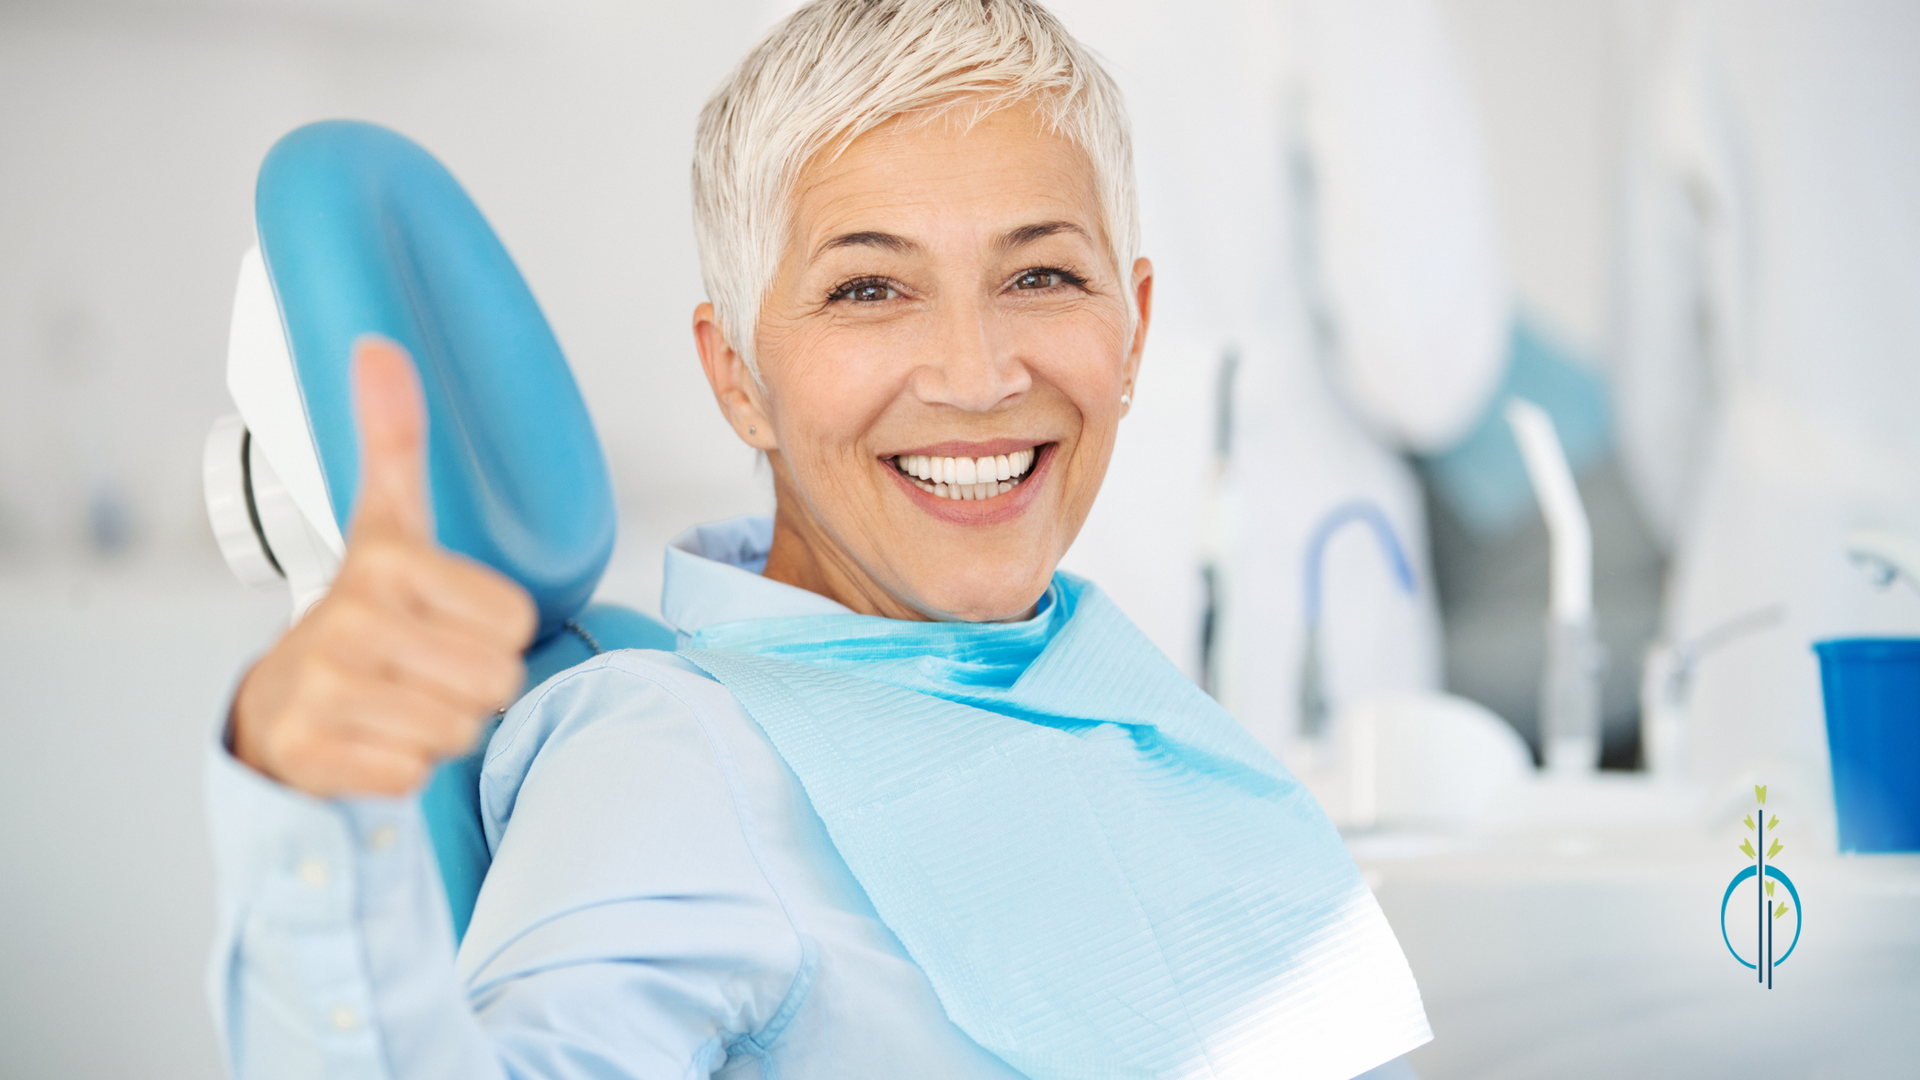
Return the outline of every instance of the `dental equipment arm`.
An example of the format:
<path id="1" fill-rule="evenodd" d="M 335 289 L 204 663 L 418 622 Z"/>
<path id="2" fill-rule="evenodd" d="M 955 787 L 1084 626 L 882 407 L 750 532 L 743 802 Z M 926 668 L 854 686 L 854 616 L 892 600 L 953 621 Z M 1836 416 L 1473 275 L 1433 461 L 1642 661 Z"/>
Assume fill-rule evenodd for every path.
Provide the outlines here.
<path id="1" fill-rule="evenodd" d="M 1592 617 L 1592 550 L 1591 529 L 1570 468 L 1551 418 L 1543 409 L 1521 398 L 1509 399 L 1504 409 L 1547 525 L 1550 542 L 1550 611 L 1555 622 L 1576 623 Z"/>
<path id="2" fill-rule="evenodd" d="M 1233 517 L 1228 486 L 1233 460 L 1233 412 L 1234 390 L 1239 364 L 1238 350 L 1230 348 L 1223 355 L 1215 378 L 1213 460 L 1204 509 L 1201 565 L 1205 605 L 1202 618 L 1200 675 L 1202 688 L 1218 700 L 1227 703 L 1222 660 L 1218 647 L 1229 583 L 1225 580 L 1228 524 Z"/>
<path id="3" fill-rule="evenodd" d="M 1548 770 L 1567 774 L 1591 771 L 1599 764 L 1599 676 L 1603 663 L 1593 621 L 1591 529 L 1565 454 L 1550 417 L 1535 404 L 1513 397 L 1504 408 L 1546 522 L 1550 546 L 1550 593 L 1546 656 L 1541 691 L 1540 728 Z"/>

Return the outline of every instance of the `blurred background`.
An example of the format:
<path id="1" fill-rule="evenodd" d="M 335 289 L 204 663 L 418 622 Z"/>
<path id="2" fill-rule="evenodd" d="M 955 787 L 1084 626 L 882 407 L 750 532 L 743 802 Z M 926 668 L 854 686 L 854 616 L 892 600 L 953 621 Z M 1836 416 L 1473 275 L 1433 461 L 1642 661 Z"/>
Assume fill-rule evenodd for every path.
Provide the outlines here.
<path id="1" fill-rule="evenodd" d="M 1447 821 L 1387 834 L 1394 793 L 1326 788 L 1426 987 L 1440 1039 L 1419 1061 L 1425 1075 L 1667 1075 L 1710 1075 L 1697 1058 L 1613 1059 L 1625 1042 L 1572 1017 L 1648 1015 L 1648 972 L 1619 958 L 1686 954 L 1678 984 L 1726 975 L 1662 928 L 1692 921 L 1694 854 L 1654 839 L 1682 818 L 1715 841 L 1740 819 L 1727 794 L 1768 776 L 1795 801 L 1810 853 L 1835 847 L 1814 639 L 1920 630 L 1920 591 L 1881 585 L 1845 556 L 1850 529 L 1920 534 L 1920 200 L 1920 5 L 1896 1 L 1275 0 L 1265 3 L 1064 0 L 1054 10 L 1112 66 L 1135 117 L 1146 245 L 1158 271 L 1156 323 L 1107 487 L 1067 565 L 1099 582 L 1158 644 L 1304 777 L 1337 766 L 1349 720 L 1415 694 L 1497 718 L 1500 735 L 1439 780 L 1488 794 Z M 421 141 L 458 175 L 514 255 L 566 349 L 610 459 L 623 516 L 602 597 L 656 611 L 662 544 L 687 524 L 771 509 L 769 477 L 717 418 L 691 346 L 690 311 L 703 297 L 691 234 L 687 180 L 694 118 L 707 93 L 788 4 L 767 0 L 0 0 L 0 734 L 0 1073 L 8 1077 L 214 1077 L 221 1073 L 200 979 L 214 912 L 198 772 L 234 678 L 286 623 L 286 596 L 246 592 L 224 568 L 201 502 L 201 440 L 224 412 L 226 337 L 240 255 L 251 245 L 254 170 L 279 135 L 316 118 L 373 119 Z M 1859 915 L 1803 985 L 1871 988 L 1859 1008 L 1779 1019 L 1787 1058 L 1713 1058 L 1762 1075 L 1849 1075 L 1912 1047 L 1831 1049 L 1833 1024 L 1897 1027 L 1916 1002 L 1915 872 L 1844 866 L 1831 879 Z M 1548 757 L 1540 708 L 1551 627 L 1579 625 L 1605 771 L 1569 802 L 1510 793 L 1500 814 L 1547 823 L 1537 842 L 1594 888 L 1540 878 L 1527 848 L 1462 873 L 1460 828 L 1501 790 L 1497 761 Z M 1556 547 L 1504 408 L 1515 396 L 1541 407 L 1576 484 L 1592 552 L 1585 615 L 1551 584 Z M 1630 914 L 1553 965 L 1513 944 L 1461 957 L 1521 908 L 1577 919 L 1584 903 Z M 1658 889 L 1613 895 L 1619 865 L 1661 868 Z M 1636 831 L 1630 841 L 1564 832 L 1604 816 Z M 1515 1041 L 1515 1025 L 1565 1033 L 1561 1042 Z M 1435 776 L 1415 776 L 1399 804 L 1428 799 Z M 1540 991 L 1570 1002 L 1558 1020 L 1541 1013 Z M 1595 956 L 1614 988 L 1594 997 Z M 1681 1027 L 1705 1032 L 1718 1004 Z"/>

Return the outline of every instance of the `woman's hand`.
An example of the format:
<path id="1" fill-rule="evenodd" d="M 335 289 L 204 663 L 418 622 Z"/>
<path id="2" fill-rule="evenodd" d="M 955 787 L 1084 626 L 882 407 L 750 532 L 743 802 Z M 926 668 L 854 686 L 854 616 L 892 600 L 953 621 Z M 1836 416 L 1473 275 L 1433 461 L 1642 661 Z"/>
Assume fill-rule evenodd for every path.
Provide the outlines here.
<path id="1" fill-rule="evenodd" d="M 356 410 L 361 431 L 362 483 L 343 564 L 330 592 L 248 672 L 235 698 L 230 733 L 233 755 L 264 775 L 314 796 L 401 795 L 421 786 L 439 761 L 471 748 L 487 717 L 519 692 L 525 674 L 521 656 L 536 626 L 535 607 L 521 587 L 491 569 L 440 549 L 434 539 L 425 475 L 424 406 L 410 358 L 390 341 L 368 338 L 357 344 L 354 360 Z"/>

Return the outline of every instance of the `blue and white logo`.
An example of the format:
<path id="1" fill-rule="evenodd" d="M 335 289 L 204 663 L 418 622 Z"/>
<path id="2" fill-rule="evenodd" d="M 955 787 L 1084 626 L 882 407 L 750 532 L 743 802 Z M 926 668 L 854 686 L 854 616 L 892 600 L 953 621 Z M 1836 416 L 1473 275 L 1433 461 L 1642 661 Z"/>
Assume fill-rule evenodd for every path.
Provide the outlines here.
<path id="1" fill-rule="evenodd" d="M 1754 788 L 1759 809 L 1744 820 L 1745 827 L 1756 834 L 1750 839 L 1743 838 L 1739 849 L 1752 862 L 1734 875 L 1723 895 L 1720 918 L 1723 939 L 1733 957 L 1746 968 L 1756 971 L 1756 981 L 1771 989 L 1773 968 L 1787 960 L 1797 945 L 1802 926 L 1801 899 L 1792 881 L 1773 861 L 1785 848 L 1777 837 L 1767 846 L 1768 834 L 1778 829 L 1779 817 L 1768 818 L 1765 806 L 1767 787 L 1759 784 Z M 1750 891 L 1756 914 L 1753 959 L 1745 957 L 1728 932 L 1727 916 L 1738 895 L 1743 904 Z M 1775 924 L 1789 914 L 1794 916 L 1794 931 L 1783 952 L 1775 953 Z M 1785 898 L 1776 897 L 1776 885 L 1785 887 Z M 1750 889 L 1741 889 L 1748 881 L 1754 882 Z"/>

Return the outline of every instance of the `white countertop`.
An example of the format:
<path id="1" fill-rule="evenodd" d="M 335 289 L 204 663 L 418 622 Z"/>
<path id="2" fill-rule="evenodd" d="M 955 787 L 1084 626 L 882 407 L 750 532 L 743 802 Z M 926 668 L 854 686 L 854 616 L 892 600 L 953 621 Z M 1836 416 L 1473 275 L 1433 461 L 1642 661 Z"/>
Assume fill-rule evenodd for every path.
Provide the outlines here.
<path id="1" fill-rule="evenodd" d="M 1424 1080 L 1566 1077 L 1894 1077 L 1920 1072 L 1920 855 L 1845 856 L 1822 852 L 1817 822 L 1796 832 L 1783 807 L 1779 867 L 1791 876 L 1805 906 L 1805 929 L 1791 958 L 1777 964 L 1771 991 L 1730 955 L 1718 924 L 1727 882 L 1750 862 L 1737 848 L 1745 829 L 1698 794 L 1620 775 L 1572 785 L 1535 784 L 1509 803 L 1501 822 L 1469 835 L 1374 832 L 1348 838 L 1403 945 L 1423 992 L 1436 1038 L 1411 1058 Z M 1727 922 L 1736 943 L 1750 941 L 1755 916 L 1741 904 Z M 1792 934 L 1791 913 L 1775 926 L 1781 938 Z"/>

